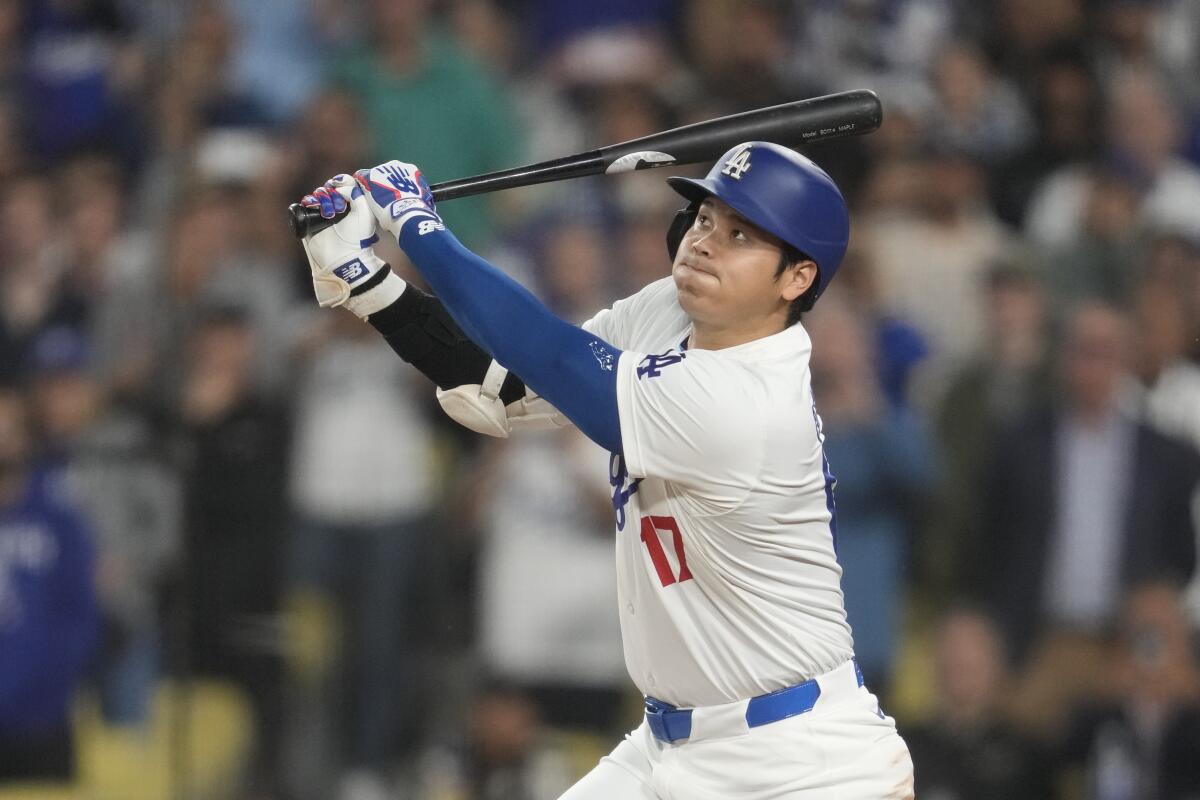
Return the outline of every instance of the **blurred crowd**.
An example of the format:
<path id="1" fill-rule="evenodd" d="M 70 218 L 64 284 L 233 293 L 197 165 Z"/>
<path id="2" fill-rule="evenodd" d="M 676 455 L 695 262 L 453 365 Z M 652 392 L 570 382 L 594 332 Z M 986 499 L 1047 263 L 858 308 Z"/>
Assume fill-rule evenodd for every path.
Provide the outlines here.
<path id="1" fill-rule="evenodd" d="M 814 145 L 806 151 L 840 182 L 852 208 L 852 246 L 833 286 L 803 322 L 815 341 L 811 378 L 837 483 L 839 560 L 860 665 L 913 750 L 919 798 L 1200 798 L 1200 591 L 1193 582 L 1200 514 L 1200 4 L 1194 0 L 0 0 L 0 797 L 22 785 L 58 786 L 79 796 L 147 797 L 148 766 L 111 795 L 89 794 L 113 759 L 89 757 L 114 730 L 184 749 L 230 738 L 237 718 L 208 714 L 210 695 L 166 687 L 219 686 L 235 690 L 249 734 L 231 763 L 167 756 L 172 797 L 552 800 L 638 721 L 640 702 L 623 669 L 616 614 L 610 501 L 605 453 L 570 431 L 484 442 L 449 423 L 429 383 L 349 313 L 314 305 L 301 249 L 285 227 L 284 206 L 335 174 L 396 158 L 418 164 L 434 183 L 622 141 L 710 117 L 847 89 L 871 88 L 882 98 L 885 124 L 876 134 Z M 470 246 L 528 285 L 564 318 L 578 321 L 670 271 L 663 235 L 679 201 L 656 171 L 580 180 L 444 203 L 446 224 Z M 396 247 L 384 253 L 411 280 Z"/>

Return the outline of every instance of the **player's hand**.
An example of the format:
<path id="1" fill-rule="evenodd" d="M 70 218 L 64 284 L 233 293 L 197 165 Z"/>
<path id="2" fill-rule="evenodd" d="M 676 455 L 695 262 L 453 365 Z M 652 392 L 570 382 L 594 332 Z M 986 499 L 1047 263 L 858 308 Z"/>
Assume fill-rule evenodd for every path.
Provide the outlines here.
<path id="1" fill-rule="evenodd" d="M 403 290 L 404 282 L 374 253 L 372 246 L 378 239 L 376 220 L 361 188 L 351 176 L 343 174 L 334 177 L 300 201 L 304 206 L 320 209 L 322 217 L 331 218 L 349 206 L 349 212 L 334 224 L 302 239 L 312 273 L 314 292 L 320 307 L 345 306 L 363 319 L 394 301 Z"/>
<path id="2" fill-rule="evenodd" d="M 427 181 L 415 165 L 393 160 L 369 169 L 360 170 L 355 173 L 355 178 L 366 197 L 379 226 L 397 239 L 405 223 L 412 219 L 421 219 L 425 224 L 422 231 L 442 228 L 441 219 L 437 214 L 431 189 Z"/>

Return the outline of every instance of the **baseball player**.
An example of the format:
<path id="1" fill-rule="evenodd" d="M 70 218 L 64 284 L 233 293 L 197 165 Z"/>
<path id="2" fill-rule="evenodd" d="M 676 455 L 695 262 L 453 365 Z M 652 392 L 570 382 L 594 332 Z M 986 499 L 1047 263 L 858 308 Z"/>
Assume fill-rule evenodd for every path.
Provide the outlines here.
<path id="1" fill-rule="evenodd" d="M 459 243 L 439 219 L 427 182 L 415 166 L 396 161 L 333 179 L 302 201 L 330 217 L 350 207 L 338 224 L 305 239 L 317 298 L 325 306 L 344 305 L 380 330 L 396 352 L 438 383 L 441 404 L 454 418 L 478 431 L 503 436 L 520 427 L 573 424 L 612 454 L 609 478 L 615 515 L 619 611 L 627 667 L 645 698 L 645 721 L 566 794 L 562 800 L 712 800 L 784 798 L 911 798 L 913 769 L 906 746 L 856 668 L 840 587 L 833 484 L 810 386 L 810 340 L 799 320 L 833 278 L 849 238 L 845 199 L 828 175 L 810 160 L 774 143 L 750 142 L 728 151 L 703 179 L 668 178 L 668 183 L 689 202 L 667 233 L 673 273 L 576 327 L 555 317 L 529 292 Z M 436 293 L 430 296 L 400 279 L 370 250 L 380 231 L 394 237 Z"/>

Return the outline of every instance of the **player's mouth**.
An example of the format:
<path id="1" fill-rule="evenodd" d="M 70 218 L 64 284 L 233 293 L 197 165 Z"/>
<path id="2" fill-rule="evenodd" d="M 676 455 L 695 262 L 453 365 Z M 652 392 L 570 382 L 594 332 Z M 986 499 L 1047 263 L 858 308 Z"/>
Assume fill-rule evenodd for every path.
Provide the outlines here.
<path id="1" fill-rule="evenodd" d="M 680 260 L 679 265 L 691 271 L 715 277 L 715 273 L 710 270 L 699 265 L 698 263 L 684 259 L 686 260 Z"/>

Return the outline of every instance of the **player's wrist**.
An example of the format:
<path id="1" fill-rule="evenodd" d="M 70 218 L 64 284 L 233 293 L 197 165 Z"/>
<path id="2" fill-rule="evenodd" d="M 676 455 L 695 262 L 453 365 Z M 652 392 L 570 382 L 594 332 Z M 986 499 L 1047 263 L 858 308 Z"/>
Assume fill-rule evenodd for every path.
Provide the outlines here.
<path id="1" fill-rule="evenodd" d="M 437 229 L 444 229 L 444 224 L 434 209 L 417 199 L 398 200 L 383 211 L 381 215 L 376 216 L 381 228 L 389 232 L 398 244 L 405 228 L 410 222 L 419 233 Z"/>
<path id="2" fill-rule="evenodd" d="M 382 269 L 373 276 L 371 280 L 352 292 L 343 305 L 361 319 L 366 320 L 372 315 L 394 304 L 405 292 L 407 283 L 394 272 L 387 263 L 383 263 Z"/>
<path id="3" fill-rule="evenodd" d="M 345 252 L 338 258 L 322 259 L 327 266 L 322 266 L 313 256 L 310 248 L 310 259 L 313 263 L 313 283 L 314 293 L 319 305 L 324 308 L 346 306 L 362 318 L 394 301 L 403 290 L 404 281 L 394 274 L 387 263 L 380 259 L 370 247 Z"/>

